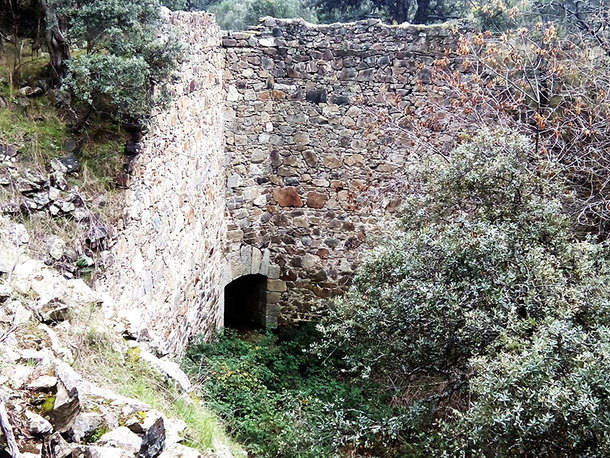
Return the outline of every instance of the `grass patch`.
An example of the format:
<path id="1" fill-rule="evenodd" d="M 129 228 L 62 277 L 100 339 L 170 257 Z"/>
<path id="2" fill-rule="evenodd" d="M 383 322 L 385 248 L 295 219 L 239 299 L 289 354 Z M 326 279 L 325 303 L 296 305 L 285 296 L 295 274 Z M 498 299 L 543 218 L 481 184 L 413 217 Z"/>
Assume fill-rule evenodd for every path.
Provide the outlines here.
<path id="1" fill-rule="evenodd" d="M 214 437 L 222 433 L 217 420 L 213 415 L 199 404 L 199 400 L 195 397 L 191 398 L 186 398 L 159 380 L 156 375 L 148 373 L 148 368 L 134 362 L 130 363 L 131 370 L 144 376 L 143 378 L 131 380 L 119 390 L 122 395 L 138 399 L 171 417 L 182 419 L 187 425 L 186 445 L 202 450 L 214 449 Z"/>
<path id="2" fill-rule="evenodd" d="M 82 146 L 78 157 L 89 178 L 101 181 L 105 189 L 114 189 L 114 179 L 121 170 L 123 157 L 122 149 L 129 135 L 120 126 L 105 120 L 93 120 L 87 129 L 76 135 L 70 132 L 69 121 L 50 101 L 45 95 L 29 99 L 11 99 L 6 107 L 0 109 L 0 143 L 16 144 L 20 149 L 19 161 L 43 169 L 51 158 L 65 156 L 64 143 L 70 137 Z M 8 92 L 7 85 L 0 85 L 0 93 Z M 82 184 L 83 179 L 75 179 L 75 184 Z M 25 106 L 20 105 L 17 100 L 25 100 Z"/>
<path id="3" fill-rule="evenodd" d="M 101 328 L 99 313 L 95 308 L 88 311 L 82 311 L 76 322 L 91 324 L 71 337 L 79 349 L 74 366 L 79 372 L 89 374 L 91 380 L 100 386 L 110 389 L 122 395 L 141 400 L 169 417 L 181 419 L 186 423 L 186 444 L 203 452 L 214 449 L 219 446 L 228 448 L 237 456 L 241 456 L 239 446 L 230 440 L 216 417 L 202 405 L 197 395 L 181 393 L 178 387 L 168 382 L 146 363 L 140 360 L 137 351 L 117 351 L 116 348 L 122 345 L 120 340 L 110 336 Z"/>
<path id="4" fill-rule="evenodd" d="M 68 130 L 65 121 L 52 105 L 46 97 L 40 97 L 33 99 L 28 99 L 28 106 L 21 106 L 11 102 L 5 107 L 0 109 L 0 143 L 16 144 L 20 150 L 20 160 L 26 162 L 29 166 L 35 165 L 39 166 L 52 158 L 61 156 L 63 152 L 63 144 L 68 135 Z"/>

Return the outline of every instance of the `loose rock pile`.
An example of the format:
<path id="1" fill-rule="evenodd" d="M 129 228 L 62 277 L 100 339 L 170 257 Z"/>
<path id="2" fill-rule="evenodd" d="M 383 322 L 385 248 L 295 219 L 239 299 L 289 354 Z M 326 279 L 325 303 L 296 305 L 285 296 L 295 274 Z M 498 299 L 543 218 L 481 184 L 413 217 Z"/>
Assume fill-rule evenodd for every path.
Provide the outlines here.
<path id="1" fill-rule="evenodd" d="M 0 148 L 0 190 L 4 190 L 8 196 L 0 205 L 0 213 L 11 216 L 30 216 L 35 215 L 74 220 L 81 228 L 79 232 L 86 235 L 82 241 L 88 250 L 105 249 L 110 231 L 89 208 L 78 187 L 68 181 L 69 176 L 79 171 L 80 166 L 77 158 L 72 154 L 60 159 L 52 159 L 48 165 L 48 169 L 44 172 L 25 167 L 18 161 L 19 151 L 17 145 L 3 144 Z M 76 270 L 76 262 L 80 259 L 82 264 L 88 267 L 93 266 L 93 259 L 76 251 L 67 249 L 64 242 L 52 236 L 47 241 L 49 256 L 48 262 L 66 272 L 74 274 Z"/>
<path id="2" fill-rule="evenodd" d="M 19 150 L 16 145 L 4 144 L 0 146 L 0 186 L 11 189 L 15 191 L 14 199 L 7 203 L 3 203 L 1 211 L 5 214 L 30 213 L 44 211 L 53 216 L 71 216 L 79 222 L 91 217 L 77 187 L 70 184 L 67 179 L 69 174 L 78 172 L 79 166 L 77 158 L 72 154 L 60 159 L 50 160 L 48 173 L 43 173 L 19 166 L 18 161 Z"/>

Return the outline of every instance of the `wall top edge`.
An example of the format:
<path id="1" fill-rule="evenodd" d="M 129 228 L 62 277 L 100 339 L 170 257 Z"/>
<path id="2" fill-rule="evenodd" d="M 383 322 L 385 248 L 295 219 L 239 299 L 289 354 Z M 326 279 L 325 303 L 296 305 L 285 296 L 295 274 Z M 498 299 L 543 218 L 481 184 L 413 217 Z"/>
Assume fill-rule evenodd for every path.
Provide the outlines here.
<path id="1" fill-rule="evenodd" d="M 471 30 L 474 25 L 464 20 L 454 21 L 450 21 L 438 24 L 425 25 L 405 23 L 399 24 L 389 24 L 385 23 L 380 19 L 368 19 L 350 22 L 340 22 L 328 24 L 316 24 L 308 22 L 301 18 L 288 19 L 284 18 L 263 17 L 259 19 L 259 24 L 251 27 L 243 31 L 222 31 L 223 37 L 237 38 L 239 39 L 247 36 L 258 35 L 276 29 L 284 29 L 310 31 L 320 33 L 333 33 L 339 31 L 361 31 L 371 29 L 377 29 L 386 30 L 389 32 L 428 33 L 449 32 L 451 28 L 456 27 L 462 31 Z"/>

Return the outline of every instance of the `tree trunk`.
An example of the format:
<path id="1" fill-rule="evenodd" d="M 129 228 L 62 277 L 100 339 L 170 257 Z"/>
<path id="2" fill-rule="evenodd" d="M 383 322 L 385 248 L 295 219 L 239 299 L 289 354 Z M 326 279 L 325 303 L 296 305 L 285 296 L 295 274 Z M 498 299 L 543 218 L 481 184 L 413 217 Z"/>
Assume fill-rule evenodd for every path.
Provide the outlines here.
<path id="1" fill-rule="evenodd" d="M 62 18 L 58 16 L 54 7 L 49 5 L 48 0 L 42 0 L 42 4 L 46 23 L 46 42 L 50 58 L 50 64 L 54 74 L 55 82 L 60 82 L 66 74 L 66 62 L 70 57 L 70 52 L 69 45 L 65 38 L 65 22 Z"/>
<path id="2" fill-rule="evenodd" d="M 427 22 L 429 18 L 429 14 L 430 0 L 418 0 L 417 5 L 417 9 L 413 21 L 414 24 L 423 24 Z"/>
<path id="3" fill-rule="evenodd" d="M 69 47 L 61 33 L 56 30 L 47 30 L 46 35 L 46 40 L 48 51 L 50 55 L 50 63 L 54 73 L 54 79 L 57 81 L 61 81 L 66 73 L 66 62 L 70 57 Z"/>
<path id="4" fill-rule="evenodd" d="M 392 12 L 393 19 L 398 23 L 408 22 L 409 8 L 410 10 L 411 0 L 397 0 Z"/>

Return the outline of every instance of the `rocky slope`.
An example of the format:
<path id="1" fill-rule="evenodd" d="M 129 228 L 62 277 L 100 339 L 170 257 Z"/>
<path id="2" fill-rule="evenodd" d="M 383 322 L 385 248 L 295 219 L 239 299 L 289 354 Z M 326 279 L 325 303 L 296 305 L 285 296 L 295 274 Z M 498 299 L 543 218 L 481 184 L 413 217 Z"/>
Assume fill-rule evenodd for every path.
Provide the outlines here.
<path id="1" fill-rule="evenodd" d="M 24 227 L 0 216 L 0 419 L 3 427 L 0 436 L 0 456 L 10 455 L 28 458 L 36 456 L 59 458 L 71 457 L 140 457 L 144 458 L 199 457 L 202 452 L 184 445 L 182 435 L 186 426 L 183 421 L 169 418 L 140 400 L 124 396 L 98 383 L 106 371 L 125 370 L 129 362 L 144 365 L 180 395 L 190 400 L 188 379 L 175 363 L 157 357 L 134 340 L 125 340 L 122 336 L 129 333 L 125 324 L 108 316 L 113 305 L 106 302 L 81 279 L 69 279 L 53 268 L 29 256 L 27 248 L 29 237 Z M 228 448 L 219 443 L 206 456 L 232 456 Z"/>

